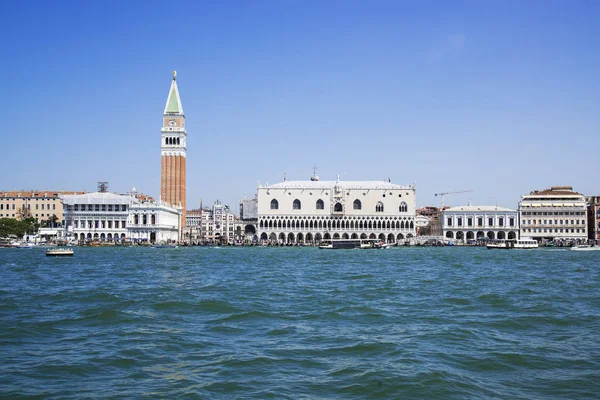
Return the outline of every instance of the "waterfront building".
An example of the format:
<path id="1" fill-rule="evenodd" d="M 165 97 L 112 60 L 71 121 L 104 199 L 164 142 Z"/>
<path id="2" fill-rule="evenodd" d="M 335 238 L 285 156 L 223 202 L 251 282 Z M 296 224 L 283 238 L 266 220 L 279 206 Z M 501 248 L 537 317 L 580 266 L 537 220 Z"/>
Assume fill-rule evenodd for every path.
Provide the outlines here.
<path id="1" fill-rule="evenodd" d="M 459 206 L 447 208 L 442 211 L 442 233 L 445 238 L 463 241 L 475 240 L 518 239 L 519 228 L 518 221 L 518 214 L 517 210 L 509 209 L 496 206 L 474 206 L 469 204 L 468 206 Z"/>
<path id="2" fill-rule="evenodd" d="M 64 219 L 63 212 L 63 205 L 60 198 L 61 195 L 74 194 L 81 194 L 86 192 L 66 191 L 43 191 L 32 190 L 28 191 L 0 191 L 0 218 L 9 218 L 22 219 L 32 217 L 39 221 L 48 220 L 55 218 L 56 225 L 62 225 Z"/>
<path id="3" fill-rule="evenodd" d="M 186 213 L 186 224 L 183 230 L 182 237 L 185 242 L 192 243 L 197 243 L 201 240 L 202 234 L 202 204 L 199 209 L 187 210 Z"/>
<path id="4" fill-rule="evenodd" d="M 186 225 L 186 220 L 185 218 L 186 210 L 186 141 L 187 135 L 185 127 L 185 115 L 182 106 L 176 79 L 176 72 L 173 72 L 173 76 L 169 93 L 163 114 L 163 125 L 161 129 L 161 179 L 160 198 L 161 202 L 170 204 L 176 207 L 181 207 L 182 211 L 181 222 L 182 227 Z"/>
<path id="5" fill-rule="evenodd" d="M 441 221 L 442 215 L 442 208 L 431 206 L 426 206 L 420 208 L 416 210 L 416 215 L 419 216 L 426 217 L 428 221 L 428 225 L 417 227 L 417 235 L 422 236 L 442 236 L 442 225 Z M 444 207 L 447 209 L 448 207 Z"/>
<path id="6" fill-rule="evenodd" d="M 247 242 L 257 242 L 258 240 L 257 230 L 258 224 L 258 200 L 256 196 L 253 198 L 244 198 L 240 200 L 240 221 L 239 219 L 240 230 L 239 234 L 242 239 Z"/>
<path id="7" fill-rule="evenodd" d="M 202 208 L 201 219 L 201 225 L 202 239 L 208 241 L 213 241 L 225 243 L 232 243 L 235 239 L 236 228 L 237 226 L 235 214 L 230 210 L 229 206 L 222 204 L 218 199 L 211 207 L 206 207 Z"/>
<path id="8" fill-rule="evenodd" d="M 596 241 L 600 241 L 600 196 L 590 196 L 586 198 L 588 206 L 587 207 L 588 231 L 588 238 Z"/>
<path id="9" fill-rule="evenodd" d="M 523 195 L 519 204 L 520 232 L 522 237 L 532 237 L 539 241 L 551 241 L 557 239 L 587 239 L 587 205 L 585 197 L 581 194 L 573 191 L 572 186 L 554 186 L 549 189 L 532 191 L 529 195 Z"/>
<path id="10" fill-rule="evenodd" d="M 67 195 L 61 196 L 64 206 L 66 238 L 81 241 L 104 241 L 129 240 L 155 242 L 178 241 L 181 210 L 160 202 L 155 202 L 146 196 L 137 194 L 133 189 L 130 194 L 125 195 L 106 192 L 97 192 L 75 195 Z"/>
<path id="11" fill-rule="evenodd" d="M 415 236 L 415 219 L 416 189 L 415 185 L 403 186 L 384 181 L 339 181 L 320 181 L 315 172 L 310 181 L 286 181 L 272 185 L 258 185 L 257 203 L 258 233 L 260 240 L 290 244 L 301 243 L 313 243 L 331 239 L 378 239 L 391 243 Z"/>

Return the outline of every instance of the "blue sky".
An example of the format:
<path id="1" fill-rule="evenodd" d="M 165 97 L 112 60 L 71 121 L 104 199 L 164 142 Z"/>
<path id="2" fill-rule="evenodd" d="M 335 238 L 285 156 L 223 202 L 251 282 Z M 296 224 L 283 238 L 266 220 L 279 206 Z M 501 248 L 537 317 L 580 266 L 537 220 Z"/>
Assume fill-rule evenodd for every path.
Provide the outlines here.
<path id="1" fill-rule="evenodd" d="M 446 196 L 446 204 L 495 204 L 516 209 L 521 194 L 555 185 L 571 185 L 583 194 L 600 194 L 598 155 L 600 151 L 600 1 L 478 1 L 454 2 L 251 0 L 209 2 L 85 1 L 81 2 L 0 2 L 1 72 L 0 108 L 4 122 L 2 140 L 4 172 L 0 179 L 0 190 L 35 189 L 95 190 L 97 181 L 109 181 L 111 191 L 124 192 L 132 188 L 158 197 L 159 187 L 161 119 L 173 70 L 177 70 L 188 135 L 188 208 L 219 199 L 237 210 L 240 197 L 254 195 L 257 183 L 277 183 L 286 171 L 289 180 L 308 180 L 316 163 L 322 180 L 375 180 L 391 178 L 395 184 L 417 184 L 417 205 L 440 205 L 436 192 L 472 189 L 472 193 Z"/>

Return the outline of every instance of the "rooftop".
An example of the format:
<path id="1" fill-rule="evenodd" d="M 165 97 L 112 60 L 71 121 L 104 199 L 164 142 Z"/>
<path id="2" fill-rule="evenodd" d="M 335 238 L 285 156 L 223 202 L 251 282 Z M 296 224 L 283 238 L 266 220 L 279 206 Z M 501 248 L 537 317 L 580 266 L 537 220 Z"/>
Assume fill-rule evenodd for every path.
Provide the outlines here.
<path id="1" fill-rule="evenodd" d="M 474 206 L 459 206 L 448 208 L 443 211 L 458 211 L 475 212 L 479 211 L 484 212 L 490 212 L 494 211 L 507 212 L 517 212 L 517 210 L 511 209 L 495 206 Z"/>
<path id="2" fill-rule="evenodd" d="M 384 181 L 286 181 L 275 184 L 261 186 L 261 188 L 270 189 L 333 189 L 338 184 L 345 189 L 364 189 L 368 190 L 373 189 L 413 189 L 413 186 L 403 186 Z"/>

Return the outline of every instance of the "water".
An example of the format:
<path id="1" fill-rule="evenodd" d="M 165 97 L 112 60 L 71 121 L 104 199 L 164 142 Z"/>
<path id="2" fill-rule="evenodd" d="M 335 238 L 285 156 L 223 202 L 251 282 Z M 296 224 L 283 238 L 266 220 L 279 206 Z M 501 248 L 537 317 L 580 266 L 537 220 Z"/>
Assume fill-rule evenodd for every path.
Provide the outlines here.
<path id="1" fill-rule="evenodd" d="M 74 258 L 48 258 L 42 249 L 24 250 L 0 249 L 0 398 L 186 398 L 327 399 L 397 398 L 458 399 L 586 399 L 599 398 L 600 388 L 600 252 L 572 252 L 567 250 L 491 251 L 480 248 L 397 248 L 385 250 L 322 250 L 311 248 L 250 248 L 231 247 L 162 249 L 142 248 L 76 248 Z"/>

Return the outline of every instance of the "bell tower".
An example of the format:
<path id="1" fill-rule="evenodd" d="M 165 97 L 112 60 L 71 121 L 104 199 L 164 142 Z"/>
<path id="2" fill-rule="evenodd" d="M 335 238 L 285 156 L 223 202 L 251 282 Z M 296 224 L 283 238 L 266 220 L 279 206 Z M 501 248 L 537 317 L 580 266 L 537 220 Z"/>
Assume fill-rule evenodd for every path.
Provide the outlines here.
<path id="1" fill-rule="evenodd" d="M 185 128 L 185 117 L 181 102 L 176 79 L 178 74 L 174 71 L 169 93 L 163 114 L 163 122 L 161 130 L 161 186 L 160 197 L 161 201 L 168 203 L 174 206 L 182 207 L 182 218 L 180 228 L 185 227 L 186 198 L 186 140 L 187 134 Z"/>

